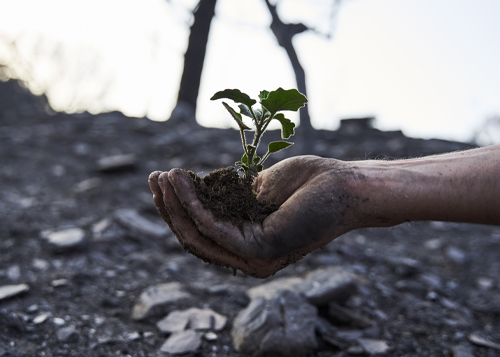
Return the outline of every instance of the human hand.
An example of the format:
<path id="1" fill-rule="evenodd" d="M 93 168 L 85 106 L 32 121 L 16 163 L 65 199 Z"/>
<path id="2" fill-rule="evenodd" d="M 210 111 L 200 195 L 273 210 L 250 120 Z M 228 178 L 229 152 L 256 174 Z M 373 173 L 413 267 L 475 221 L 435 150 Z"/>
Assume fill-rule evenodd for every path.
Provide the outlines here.
<path id="1" fill-rule="evenodd" d="M 209 262 L 223 266 L 229 266 L 255 277 L 264 278 L 296 261 L 306 254 L 326 244 L 343 233 L 355 228 L 352 210 L 354 203 L 348 188 L 352 173 L 346 162 L 312 156 L 300 156 L 285 160 L 261 172 L 253 184 L 258 200 L 277 204 L 280 208 L 271 214 L 261 223 L 244 222 L 242 230 L 231 223 L 216 220 L 211 212 L 203 208 L 195 193 L 194 187 L 186 172 L 180 169 L 173 169 L 168 172 L 154 171 L 149 178 L 149 184 L 154 196 L 154 202 L 161 216 L 170 227 L 185 250 Z"/>

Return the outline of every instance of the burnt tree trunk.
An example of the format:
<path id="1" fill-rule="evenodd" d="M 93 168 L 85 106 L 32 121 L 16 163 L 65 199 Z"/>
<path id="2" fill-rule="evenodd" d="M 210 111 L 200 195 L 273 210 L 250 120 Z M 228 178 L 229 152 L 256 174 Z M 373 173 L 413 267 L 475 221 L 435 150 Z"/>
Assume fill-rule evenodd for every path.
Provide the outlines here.
<path id="1" fill-rule="evenodd" d="M 176 107 L 173 112 L 171 118 L 175 121 L 188 121 L 196 124 L 195 114 L 197 98 L 199 93 L 201 78 L 210 30 L 211 23 L 215 13 L 215 8 L 217 0 L 200 0 L 194 11 L 194 21 L 190 29 L 188 45 L 184 58 L 184 66 L 181 78 Z"/>
<path id="2" fill-rule="evenodd" d="M 276 6 L 270 4 L 269 0 L 265 0 L 272 17 L 271 29 L 277 40 L 279 45 L 284 48 L 289 58 L 293 68 L 296 79 L 298 91 L 302 93 L 307 97 L 307 90 L 306 85 L 305 72 L 298 58 L 292 42 L 293 36 L 308 30 L 309 28 L 301 23 L 297 24 L 286 24 L 282 22 L 277 13 Z M 300 123 L 301 127 L 298 133 L 300 151 L 304 154 L 308 154 L 312 153 L 312 145 L 308 145 L 304 142 L 309 141 L 313 138 L 315 132 L 312 126 L 307 106 L 300 109 Z"/>

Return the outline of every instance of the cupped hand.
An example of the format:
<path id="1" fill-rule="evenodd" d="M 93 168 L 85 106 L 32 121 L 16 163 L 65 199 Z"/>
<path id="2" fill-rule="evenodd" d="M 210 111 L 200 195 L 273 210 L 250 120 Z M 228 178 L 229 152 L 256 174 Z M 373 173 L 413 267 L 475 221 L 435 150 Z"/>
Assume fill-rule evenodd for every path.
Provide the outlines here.
<path id="1" fill-rule="evenodd" d="M 241 229 L 231 223 L 215 219 L 212 213 L 204 208 L 196 196 L 193 184 L 184 170 L 174 169 L 168 172 L 154 171 L 149 178 L 149 184 L 153 194 L 155 204 L 161 216 L 170 227 L 185 250 L 209 262 L 238 269 L 251 276 L 264 278 L 296 261 L 306 254 L 326 244 L 340 235 L 355 228 L 353 210 L 354 201 L 349 189 L 352 178 L 351 168 L 345 162 L 313 156 L 300 156 L 284 160 L 261 172 L 253 184 L 258 200 L 277 204 L 280 208 L 271 214 L 261 223 L 246 221 Z"/>

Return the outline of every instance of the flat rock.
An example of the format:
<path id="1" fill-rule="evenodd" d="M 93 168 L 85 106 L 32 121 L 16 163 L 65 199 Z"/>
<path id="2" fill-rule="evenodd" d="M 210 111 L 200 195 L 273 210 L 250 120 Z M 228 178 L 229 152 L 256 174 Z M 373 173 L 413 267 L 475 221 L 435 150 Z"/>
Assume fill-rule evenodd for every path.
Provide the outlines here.
<path id="1" fill-rule="evenodd" d="M 184 330 L 188 328 L 194 330 L 212 330 L 219 331 L 223 329 L 227 321 L 226 317 L 210 309 L 189 308 L 191 309 L 179 311 L 173 311 L 157 323 L 157 327 L 164 333 L 170 333 Z"/>
<path id="2" fill-rule="evenodd" d="M 328 315 L 334 320 L 343 324 L 347 324 L 351 325 L 355 327 L 364 328 L 368 327 L 372 325 L 372 321 L 365 317 L 356 313 L 350 309 L 333 302 L 328 305 Z"/>
<path id="3" fill-rule="evenodd" d="M 388 344 L 385 341 L 381 340 L 371 339 L 365 338 L 361 338 L 357 340 L 361 346 L 362 346 L 365 352 L 371 355 L 382 354 L 384 354 L 388 352 L 390 348 Z"/>
<path id="4" fill-rule="evenodd" d="M 304 279 L 299 277 L 290 277 L 288 278 L 279 278 L 271 281 L 267 283 L 255 286 L 247 290 L 246 293 L 249 298 L 252 299 L 259 297 L 263 298 L 267 300 L 271 299 L 279 295 L 280 291 L 285 290 L 299 292 L 301 286 L 304 282 Z"/>
<path id="5" fill-rule="evenodd" d="M 317 323 L 317 308 L 307 303 L 299 294 L 290 291 L 282 290 L 279 295 L 268 300 L 258 297 L 252 300 L 248 306 L 237 315 L 234 321 L 231 333 L 234 346 L 239 352 L 251 355 L 295 356 L 302 356 L 309 353 L 317 344 L 315 333 L 315 327 Z"/>
<path id="6" fill-rule="evenodd" d="M 304 283 L 301 285 L 299 290 L 307 300 L 310 303 L 317 306 L 325 305 L 332 301 L 337 301 L 345 299 L 356 290 L 356 282 L 357 278 L 355 274 L 340 267 L 332 267 L 328 268 L 318 269 L 307 274 L 304 279 Z"/>
<path id="7" fill-rule="evenodd" d="M 245 293 L 252 299 L 259 297 L 266 299 L 270 299 L 278 296 L 281 291 L 285 290 L 297 292 L 305 297 L 310 304 L 317 305 L 325 305 L 332 301 L 342 300 L 354 292 L 356 288 L 356 282 L 357 276 L 353 273 L 339 267 L 331 267 L 314 270 L 303 277 L 280 278 L 251 288 Z"/>
<path id="8" fill-rule="evenodd" d="M 162 352 L 173 354 L 182 354 L 192 352 L 196 352 L 201 345 L 202 337 L 202 333 L 191 330 L 186 330 L 172 333 L 162 346 L 160 350 Z"/>
<path id="9" fill-rule="evenodd" d="M 46 231 L 42 232 L 42 237 L 46 239 L 49 243 L 58 248 L 72 248 L 77 246 L 82 243 L 85 237 L 85 231 L 80 228 L 69 228 L 56 231 Z"/>
<path id="10" fill-rule="evenodd" d="M 145 218 L 139 214 L 136 210 L 132 209 L 120 209 L 115 212 L 115 217 L 119 224 L 128 229 L 147 235 L 155 237 L 163 237 L 169 234 L 170 230 L 166 225 L 161 225 L 153 222 Z"/>
<path id="11" fill-rule="evenodd" d="M 135 320 L 140 320 L 146 318 L 151 309 L 156 306 L 163 305 L 177 301 L 181 299 L 191 298 L 191 295 L 182 289 L 182 284 L 175 282 L 170 283 L 166 283 L 148 287 L 146 290 L 141 293 L 132 309 L 131 317 Z"/>
<path id="12" fill-rule="evenodd" d="M 3 300 L 23 293 L 28 291 L 30 287 L 26 284 L 18 284 L 16 285 L 8 285 L 0 286 L 0 300 Z"/>
<path id="13" fill-rule="evenodd" d="M 118 155 L 115 155 L 102 158 L 97 161 L 97 166 L 99 171 L 105 173 L 113 173 L 132 170 L 136 167 L 137 160 L 134 154 L 122 154 Z"/>

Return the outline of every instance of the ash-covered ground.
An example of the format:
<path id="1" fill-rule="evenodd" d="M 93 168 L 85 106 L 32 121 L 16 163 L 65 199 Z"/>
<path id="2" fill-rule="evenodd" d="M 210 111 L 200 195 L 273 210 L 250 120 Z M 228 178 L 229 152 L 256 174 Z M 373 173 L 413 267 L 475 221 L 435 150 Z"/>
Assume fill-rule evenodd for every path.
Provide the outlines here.
<path id="1" fill-rule="evenodd" d="M 167 356 L 181 350 L 189 336 L 176 341 L 170 339 L 175 333 L 160 329 L 157 323 L 170 313 L 196 307 L 227 318 L 221 328 L 213 315 L 208 326 L 194 326 L 204 318 L 199 313 L 178 331 L 192 331 L 193 341 L 184 356 L 245 356 L 235 350 L 231 329 L 238 313 L 250 304 L 248 289 L 277 279 L 304 276 L 319 269 L 336 267 L 355 276 L 350 288 L 335 301 L 321 302 L 315 305 L 319 322 L 314 331 L 315 345 L 305 356 L 365 356 L 374 354 L 392 356 L 500 356 L 500 227 L 434 222 L 409 223 L 393 228 L 359 230 L 347 234 L 266 280 L 259 280 L 205 263 L 184 252 L 155 210 L 147 180 L 151 171 L 181 167 L 202 174 L 217 168 L 230 166 L 241 157 L 240 139 L 236 130 L 208 129 L 180 124 L 176 126 L 125 117 L 119 113 L 66 115 L 47 115 L 26 104 L 0 112 L 0 356 Z M 346 122 L 337 132 L 320 131 L 308 147 L 318 155 L 350 160 L 370 158 L 389 159 L 420 156 L 470 148 L 469 144 L 407 138 L 400 132 L 383 132 L 363 126 L 361 122 Z M 291 154 L 285 151 L 269 160 L 269 165 Z M 273 131 L 264 141 L 275 139 L 280 134 Z"/>

